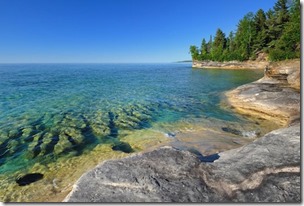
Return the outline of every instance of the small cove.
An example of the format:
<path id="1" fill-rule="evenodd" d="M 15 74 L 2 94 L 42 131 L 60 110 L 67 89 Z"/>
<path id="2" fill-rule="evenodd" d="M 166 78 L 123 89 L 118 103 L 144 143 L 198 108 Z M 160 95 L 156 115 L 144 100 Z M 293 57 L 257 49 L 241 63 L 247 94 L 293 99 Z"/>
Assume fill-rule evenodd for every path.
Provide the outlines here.
<path id="1" fill-rule="evenodd" d="M 264 74 L 261 70 L 248 70 L 192 69 L 190 64 L 1 64 L 0 70 L 0 161 L 1 201 L 53 201 L 55 196 L 59 198 L 68 192 L 75 181 L 88 169 L 107 159 L 124 157 L 132 153 L 146 150 L 173 141 L 169 134 L 180 142 L 187 142 L 186 147 L 194 147 L 198 144 L 200 139 L 198 135 L 205 131 L 206 137 L 210 138 L 210 134 L 221 132 L 222 128 L 233 133 L 259 132 L 262 127 L 220 106 L 222 93 L 243 84 L 257 80 Z M 28 185 L 21 187 L 16 183 L 16 179 L 31 173 L 43 173 L 43 179 Z M 241 139 L 234 134 L 227 132 L 227 136 L 238 140 L 243 144 L 247 141 L 246 137 Z M 203 153 L 209 149 L 204 145 L 195 149 Z M 192 132 L 192 140 L 181 134 Z M 173 143 L 178 147 L 184 148 L 185 144 Z M 220 141 L 225 145 L 225 134 Z"/>

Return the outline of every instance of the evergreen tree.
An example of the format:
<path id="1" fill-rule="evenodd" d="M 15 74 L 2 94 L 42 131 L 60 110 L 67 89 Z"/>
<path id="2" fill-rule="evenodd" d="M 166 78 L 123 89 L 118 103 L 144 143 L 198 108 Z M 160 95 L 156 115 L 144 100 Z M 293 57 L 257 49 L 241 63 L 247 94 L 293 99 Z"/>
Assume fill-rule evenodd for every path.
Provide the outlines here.
<path id="1" fill-rule="evenodd" d="M 237 30 L 235 39 L 237 48 L 236 53 L 237 59 L 242 61 L 245 60 L 249 59 L 249 58 L 251 55 L 253 40 L 253 38 L 255 34 L 255 30 L 253 22 L 253 13 L 249 12 L 251 13 L 246 14 L 242 20 L 241 19 L 238 25 L 238 30 Z"/>
<path id="2" fill-rule="evenodd" d="M 192 45 L 190 47 L 190 53 L 192 57 L 192 60 L 200 60 L 199 55 L 200 57 L 199 53 L 199 50 L 196 46 Z"/>
<path id="3" fill-rule="evenodd" d="M 212 47 L 212 56 L 213 60 L 220 61 L 222 60 L 222 56 L 223 52 L 226 47 L 226 40 L 225 35 L 221 29 L 218 29 L 216 33 Z"/>
<path id="4" fill-rule="evenodd" d="M 274 48 L 270 50 L 269 54 L 271 60 L 280 60 L 294 58 L 299 58 L 300 56 L 300 27 L 301 29 L 300 20 L 300 1 L 298 0 L 293 0 L 289 13 L 289 20 L 286 24 L 283 30 L 281 37 L 277 40 Z"/>
<path id="5" fill-rule="evenodd" d="M 208 54 L 212 53 L 212 49 L 213 41 L 212 35 L 210 35 L 210 39 L 209 39 L 207 47 L 208 49 Z"/>
<path id="6" fill-rule="evenodd" d="M 208 59 L 209 58 L 208 55 L 208 46 L 205 39 L 203 38 L 201 45 L 201 59 L 204 60 Z"/>
<path id="7" fill-rule="evenodd" d="M 269 41 L 268 45 L 270 48 L 274 48 L 277 41 L 281 36 L 283 32 L 285 24 L 288 22 L 289 18 L 288 8 L 287 4 L 287 0 L 278 0 L 274 6 L 274 7 L 272 12 L 267 15 L 269 15 L 268 20 L 266 23 L 268 27 L 268 35 Z"/>
<path id="8" fill-rule="evenodd" d="M 229 36 L 227 42 L 228 42 L 229 40 L 229 44 L 227 43 L 227 47 L 229 51 L 230 52 L 234 52 L 235 48 L 235 38 L 233 33 L 232 30 L 229 34 Z"/>
<path id="9" fill-rule="evenodd" d="M 261 9 L 259 9 L 255 15 L 253 19 L 253 22 L 255 30 L 255 35 L 253 39 L 252 51 L 254 54 L 259 51 L 260 51 L 265 47 L 267 43 L 266 24 L 266 16 L 265 12 Z"/>
<path id="10" fill-rule="evenodd" d="M 207 44 L 203 38 L 200 50 L 195 46 L 190 46 L 190 51 L 193 60 L 213 60 L 217 61 L 236 60 L 244 61 L 250 59 L 255 59 L 257 53 L 261 51 L 268 53 L 271 60 L 280 60 L 300 57 L 300 30 L 301 26 L 300 23 L 301 17 L 299 0 L 277 0 L 273 8 L 269 10 L 265 13 L 261 8 L 255 15 L 250 12 L 241 19 L 238 24 L 236 33 L 231 32 L 227 38 L 221 29 L 217 29 L 214 41 L 210 35 L 210 39 Z M 287 4 L 291 1 L 291 5 Z"/>
<path id="11" fill-rule="evenodd" d="M 235 36 L 233 32 L 230 32 L 228 37 L 227 40 L 227 47 L 225 51 L 224 52 L 225 60 L 229 61 L 238 59 L 236 53 L 236 47 Z"/>

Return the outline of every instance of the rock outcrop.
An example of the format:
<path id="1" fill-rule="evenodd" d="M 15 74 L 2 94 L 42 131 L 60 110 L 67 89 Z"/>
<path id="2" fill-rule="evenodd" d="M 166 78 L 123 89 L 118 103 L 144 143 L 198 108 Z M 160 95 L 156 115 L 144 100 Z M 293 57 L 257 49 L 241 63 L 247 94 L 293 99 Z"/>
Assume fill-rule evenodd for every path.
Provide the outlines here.
<path id="1" fill-rule="evenodd" d="M 210 61 L 193 61 L 192 63 L 192 67 L 195 68 L 214 68 L 233 69 L 265 69 L 269 64 L 269 62 L 267 61 L 247 61 L 243 62 L 235 61 L 222 62 Z"/>
<path id="2" fill-rule="evenodd" d="M 70 202 L 299 202 L 301 197 L 300 188 L 300 124 L 291 127 L 277 130 L 270 133 L 248 145 L 221 153 L 219 159 L 211 163 L 204 162 L 203 158 L 187 151 L 181 151 L 168 146 L 147 153 L 139 154 L 119 160 L 110 160 L 105 162 L 83 175 L 74 186 L 72 192 L 66 197 L 65 201 Z"/>
<path id="3" fill-rule="evenodd" d="M 277 80 L 281 83 L 280 84 L 286 85 L 295 89 L 300 90 L 300 60 L 286 60 L 288 61 L 275 62 L 270 64 L 267 68 L 264 75 L 272 79 Z"/>
<path id="4" fill-rule="evenodd" d="M 236 110 L 241 113 L 257 116 L 277 122 L 280 125 L 284 126 L 295 121 L 299 120 L 300 116 L 300 62 L 296 60 L 291 61 L 287 61 L 286 64 L 280 63 L 272 63 L 265 72 L 265 76 L 261 79 L 255 82 L 241 86 L 233 90 L 226 93 L 226 96 L 229 104 Z"/>

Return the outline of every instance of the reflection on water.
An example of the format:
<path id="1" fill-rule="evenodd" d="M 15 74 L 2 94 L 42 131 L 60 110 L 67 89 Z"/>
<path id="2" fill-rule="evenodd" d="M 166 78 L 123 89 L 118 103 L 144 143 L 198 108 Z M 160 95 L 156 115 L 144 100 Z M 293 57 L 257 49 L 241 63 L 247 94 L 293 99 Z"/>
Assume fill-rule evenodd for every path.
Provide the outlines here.
<path id="1" fill-rule="evenodd" d="M 235 133 L 241 130 L 236 129 L 237 125 L 254 125 L 246 120 L 220 107 L 220 97 L 222 92 L 248 82 L 256 80 L 263 74 L 259 71 L 221 70 L 192 70 L 190 65 L 183 64 L 16 64 L 2 64 L 0 68 L 0 178 L 1 184 L 0 201 L 56 201 L 49 198 L 59 198 L 71 189 L 70 187 L 80 176 L 83 172 L 104 160 L 123 157 L 132 153 L 152 148 L 170 141 L 174 141 L 183 137 L 173 138 L 176 131 L 182 133 L 185 125 L 196 125 L 193 121 L 201 123 L 197 128 L 211 128 L 215 126 L 218 130 L 229 123 L 233 124 L 230 130 Z M 42 174 L 43 178 L 22 187 L 17 184 L 18 179 L 32 173 L 37 174 Z M 259 126 L 251 130 L 246 129 L 242 130 L 242 134 L 259 131 Z"/>

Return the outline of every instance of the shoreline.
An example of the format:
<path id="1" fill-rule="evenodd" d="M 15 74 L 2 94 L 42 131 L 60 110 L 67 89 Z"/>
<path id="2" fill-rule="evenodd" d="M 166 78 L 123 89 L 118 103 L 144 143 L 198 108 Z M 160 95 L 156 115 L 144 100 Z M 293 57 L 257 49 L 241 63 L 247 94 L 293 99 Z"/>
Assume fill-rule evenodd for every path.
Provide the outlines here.
<path id="1" fill-rule="evenodd" d="M 236 61 L 221 62 L 211 61 L 199 61 L 195 60 L 193 61 L 192 62 L 192 68 L 198 68 L 198 69 L 202 68 L 211 69 L 264 69 L 268 67 L 270 63 L 269 61 L 264 61 L 266 60 L 260 61 L 252 61 L 250 60 L 242 62 Z"/>
<path id="2" fill-rule="evenodd" d="M 239 113 L 257 117 L 274 121 L 280 124 L 282 128 L 271 132 L 244 146 L 224 152 L 219 153 L 219 160 L 213 161 L 212 166 L 197 162 L 197 155 L 188 152 L 166 147 L 154 150 L 150 152 L 143 152 L 118 160 L 109 160 L 101 163 L 93 169 L 82 175 L 64 201 L 85 201 L 111 201 L 111 196 L 106 196 L 112 193 L 117 187 L 124 192 L 119 197 L 119 201 L 127 202 L 138 201 L 163 201 L 167 198 L 172 201 L 181 201 L 181 198 L 190 194 L 186 194 L 178 197 L 171 193 L 166 195 L 160 185 L 168 185 L 168 183 L 159 184 L 165 176 L 168 180 L 167 174 L 161 173 L 157 179 L 158 184 L 154 185 L 155 181 L 149 182 L 134 182 L 125 177 L 130 183 L 121 185 L 121 177 L 127 173 L 144 178 L 148 171 L 138 167 L 138 172 L 131 171 L 111 170 L 118 167 L 119 162 L 126 162 L 126 164 L 135 164 L 134 160 L 139 161 L 144 160 L 141 166 L 144 168 L 148 166 L 157 170 L 160 167 L 149 160 L 154 159 L 161 161 L 160 158 L 168 158 L 169 163 L 164 163 L 166 167 L 173 168 L 176 173 L 176 168 L 180 168 L 177 162 L 182 161 L 177 158 L 174 162 L 170 156 L 162 156 L 164 151 L 170 154 L 180 155 L 182 159 L 187 157 L 189 161 L 196 163 L 190 167 L 206 177 L 201 180 L 206 183 L 207 188 L 203 189 L 207 199 L 196 196 L 185 202 L 191 202 L 195 201 L 204 202 L 209 199 L 217 202 L 228 201 L 235 199 L 237 201 L 247 201 L 251 198 L 247 194 L 247 189 L 241 189 L 244 187 L 251 189 L 251 193 L 254 193 L 259 201 L 266 201 L 265 197 L 259 193 L 260 189 L 271 186 L 280 182 L 273 183 L 272 176 L 276 177 L 276 174 L 286 174 L 286 177 L 277 176 L 289 182 L 291 186 L 282 190 L 293 193 L 291 199 L 281 197 L 281 194 L 269 194 L 274 198 L 283 198 L 282 201 L 298 201 L 299 193 L 297 189 L 299 182 L 300 163 L 298 143 L 300 140 L 300 94 L 297 88 L 300 84 L 298 75 L 300 70 L 300 61 L 296 61 L 291 68 L 284 68 L 280 67 L 280 62 L 278 68 L 271 67 L 271 71 L 276 71 L 273 77 L 268 73 L 261 79 L 255 82 L 244 85 L 226 93 L 227 99 L 232 108 Z M 89 184 L 97 184 L 96 177 L 102 182 L 98 183 L 106 192 L 96 199 L 87 199 L 87 190 L 93 193 L 98 194 L 99 189 L 89 186 Z M 270 162 L 264 162 L 262 151 L 269 147 L 268 144 L 272 145 L 274 151 L 267 151 L 276 154 Z M 103 175 L 92 178 L 91 173 L 95 173 L 101 171 L 105 169 L 110 170 L 111 176 L 120 177 L 105 181 Z M 139 187 L 144 186 L 152 187 L 158 191 L 148 195 L 132 187 L 133 183 Z M 237 164 L 233 164 L 232 168 L 233 172 L 226 174 L 227 171 L 223 170 L 231 160 L 240 158 Z M 280 154 L 283 150 L 286 155 L 284 159 L 289 159 L 288 161 L 281 163 Z M 261 180 L 251 183 L 247 178 L 252 175 Z M 193 191 L 193 186 L 198 184 L 196 180 L 186 187 L 188 190 Z M 246 174 L 236 178 L 235 174 L 245 169 L 246 167 Z M 214 177 L 221 179 L 223 182 L 218 185 L 213 182 Z M 256 158 L 254 160 L 247 156 L 246 150 Z M 174 188 L 175 191 L 183 190 L 180 185 Z M 284 94 L 278 104 L 275 103 L 280 95 Z M 263 106 L 269 105 L 269 101 L 272 104 L 263 111 Z M 259 166 L 254 166 L 259 158 L 262 163 L 257 162 Z M 283 143 L 276 143 L 278 137 Z M 278 111 L 271 115 L 269 111 Z M 194 177 L 189 170 L 190 178 Z M 241 186 L 240 182 L 244 182 L 245 185 Z M 287 101 L 285 94 L 289 94 Z M 262 109 L 256 110 L 258 105 Z M 264 181 L 264 186 L 259 185 Z M 247 159 L 244 163 L 241 159 Z M 139 198 L 138 194 L 145 199 Z M 252 162 L 249 165 L 246 161 Z M 255 98 L 260 96 L 265 98 Z M 231 187 L 231 182 L 235 185 Z M 250 98 L 254 94 L 254 98 Z"/>
<path id="3" fill-rule="evenodd" d="M 254 116 L 272 121 L 283 127 L 300 120 L 300 60 L 290 60 L 281 62 L 271 63 L 267 71 L 265 71 L 264 77 L 256 81 L 239 87 L 233 90 L 226 92 L 225 95 L 226 100 L 232 109 L 241 114 Z"/>

